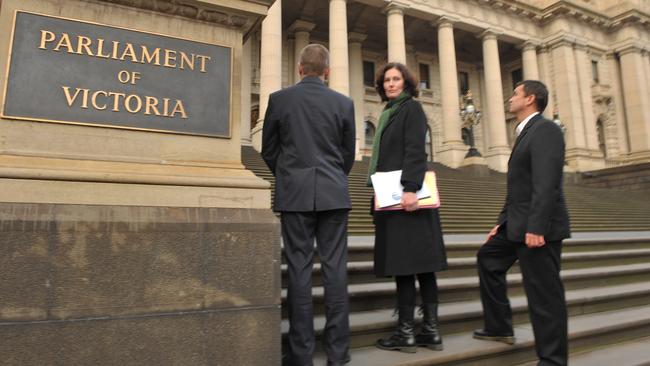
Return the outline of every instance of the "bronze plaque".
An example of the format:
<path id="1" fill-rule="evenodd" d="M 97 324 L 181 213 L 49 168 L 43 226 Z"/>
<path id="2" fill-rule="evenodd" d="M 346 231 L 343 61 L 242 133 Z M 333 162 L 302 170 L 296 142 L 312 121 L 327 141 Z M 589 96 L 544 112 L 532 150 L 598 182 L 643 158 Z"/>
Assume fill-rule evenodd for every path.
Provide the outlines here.
<path id="1" fill-rule="evenodd" d="M 231 137 L 232 48 L 228 47 L 76 20 L 16 11 L 2 114 L 5 118 L 90 125 L 108 127 L 221 137 Z"/>

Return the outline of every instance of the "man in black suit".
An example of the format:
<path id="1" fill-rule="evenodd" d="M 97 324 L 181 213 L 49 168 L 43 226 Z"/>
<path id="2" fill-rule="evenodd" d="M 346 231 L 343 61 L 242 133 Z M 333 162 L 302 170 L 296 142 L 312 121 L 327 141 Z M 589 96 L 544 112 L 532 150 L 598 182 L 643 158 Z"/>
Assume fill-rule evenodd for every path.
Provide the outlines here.
<path id="1" fill-rule="evenodd" d="M 285 256 L 288 266 L 288 309 L 290 328 L 288 337 L 289 353 L 286 358 L 291 365 L 311 365 L 315 345 L 311 280 L 315 237 L 320 258 L 325 298 L 326 323 L 323 334 L 323 343 L 328 359 L 328 365 L 341 365 L 349 361 L 349 335 L 347 279 L 347 232 L 348 212 L 351 207 L 347 176 L 354 162 L 355 146 L 354 106 L 351 99 L 328 88 L 323 81 L 329 73 L 329 54 L 326 48 L 312 43 L 303 49 L 300 57 L 299 70 L 302 80 L 296 85 L 274 93 L 270 96 L 263 127 L 262 156 L 275 177 L 274 211 L 280 212 Z"/>
<path id="2" fill-rule="evenodd" d="M 506 272 L 518 260 L 528 301 L 529 312 L 535 338 L 539 365 L 567 365 L 567 314 L 563 284 L 560 277 L 561 247 L 563 239 L 570 237 L 569 219 L 562 188 L 565 146 L 562 131 L 556 124 L 541 115 L 547 104 L 548 92 L 544 84 L 538 81 L 527 80 L 517 84 L 509 101 L 510 112 L 514 113 L 519 123 L 517 130 L 518 135 L 512 151 L 508 165 L 506 202 L 495 226 L 488 235 L 487 241 L 479 250 L 477 256 L 481 297 L 484 313 L 485 328 L 474 332 L 474 338 L 514 344 L 515 340 L 513 331 L 511 307 L 506 292 Z"/>

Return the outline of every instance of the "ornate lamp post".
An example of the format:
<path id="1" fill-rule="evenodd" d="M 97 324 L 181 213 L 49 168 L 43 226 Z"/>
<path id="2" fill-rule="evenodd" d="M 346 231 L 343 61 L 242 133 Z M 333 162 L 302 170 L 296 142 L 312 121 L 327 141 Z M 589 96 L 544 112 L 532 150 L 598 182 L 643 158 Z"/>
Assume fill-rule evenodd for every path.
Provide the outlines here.
<path id="1" fill-rule="evenodd" d="M 460 114 L 462 121 L 462 129 L 465 142 L 471 146 L 465 157 L 480 157 L 481 155 L 475 147 L 474 131 L 474 126 L 480 124 L 481 115 L 480 111 L 477 111 L 473 103 L 472 94 L 469 89 L 463 97 L 463 106 L 460 112 Z"/>

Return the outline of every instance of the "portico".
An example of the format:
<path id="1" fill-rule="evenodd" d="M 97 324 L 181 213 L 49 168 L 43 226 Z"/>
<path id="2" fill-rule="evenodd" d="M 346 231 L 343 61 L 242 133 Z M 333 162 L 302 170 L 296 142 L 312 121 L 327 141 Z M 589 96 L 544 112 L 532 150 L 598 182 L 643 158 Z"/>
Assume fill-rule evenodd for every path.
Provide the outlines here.
<path id="1" fill-rule="evenodd" d="M 481 113 L 480 123 L 475 132 L 476 145 L 491 169 L 505 172 L 513 140 L 514 120 L 507 110 L 507 101 L 516 82 L 526 79 L 540 79 L 550 89 L 549 104 L 544 114 L 566 127 L 568 169 L 581 171 L 650 160 L 650 112 L 640 107 L 640 102 L 650 94 L 648 85 L 650 57 L 646 45 L 628 39 L 650 39 L 647 22 L 636 25 L 624 18 L 615 23 L 611 14 L 599 9 L 585 9 L 562 3 L 552 9 L 502 1 L 498 4 L 476 1 L 461 1 L 434 6 L 428 3 L 409 0 L 390 1 L 376 0 L 278 0 L 251 40 L 261 51 L 261 60 L 252 62 L 253 69 L 259 68 L 259 98 L 253 90 L 252 103 L 257 99 L 259 114 L 252 130 L 252 145 L 259 149 L 262 123 L 269 93 L 297 82 L 297 57 L 302 47 L 310 42 L 320 43 L 329 47 L 331 54 L 330 87 L 355 100 L 358 159 L 369 151 L 364 134 L 366 124 L 373 126 L 383 107 L 373 88 L 374 75 L 385 62 L 404 62 L 419 78 L 422 91 L 420 99 L 428 117 L 431 160 L 453 167 L 462 166 L 469 146 L 462 140 L 460 112 L 464 95 L 471 90 L 476 107 Z M 597 115 L 595 99 L 611 103 L 612 114 Z M 607 126 L 607 136 L 599 132 L 598 124 Z M 242 120 L 242 126 L 251 126 L 251 120 Z M 615 37 L 607 35 L 613 28 Z"/>

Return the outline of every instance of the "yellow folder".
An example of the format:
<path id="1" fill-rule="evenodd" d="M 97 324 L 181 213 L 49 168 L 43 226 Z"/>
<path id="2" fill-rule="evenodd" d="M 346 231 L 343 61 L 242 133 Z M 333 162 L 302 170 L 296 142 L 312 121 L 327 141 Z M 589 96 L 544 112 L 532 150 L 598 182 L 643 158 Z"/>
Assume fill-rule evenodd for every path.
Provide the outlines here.
<path id="1" fill-rule="evenodd" d="M 440 201 L 439 192 L 437 187 L 436 176 L 434 171 L 426 171 L 425 176 L 423 184 L 427 186 L 431 194 L 429 197 L 423 198 L 418 201 L 419 208 L 436 208 L 440 207 Z M 376 195 L 375 196 L 375 211 L 398 210 L 403 210 L 403 207 L 399 204 L 391 206 L 383 207 L 379 207 Z"/>

